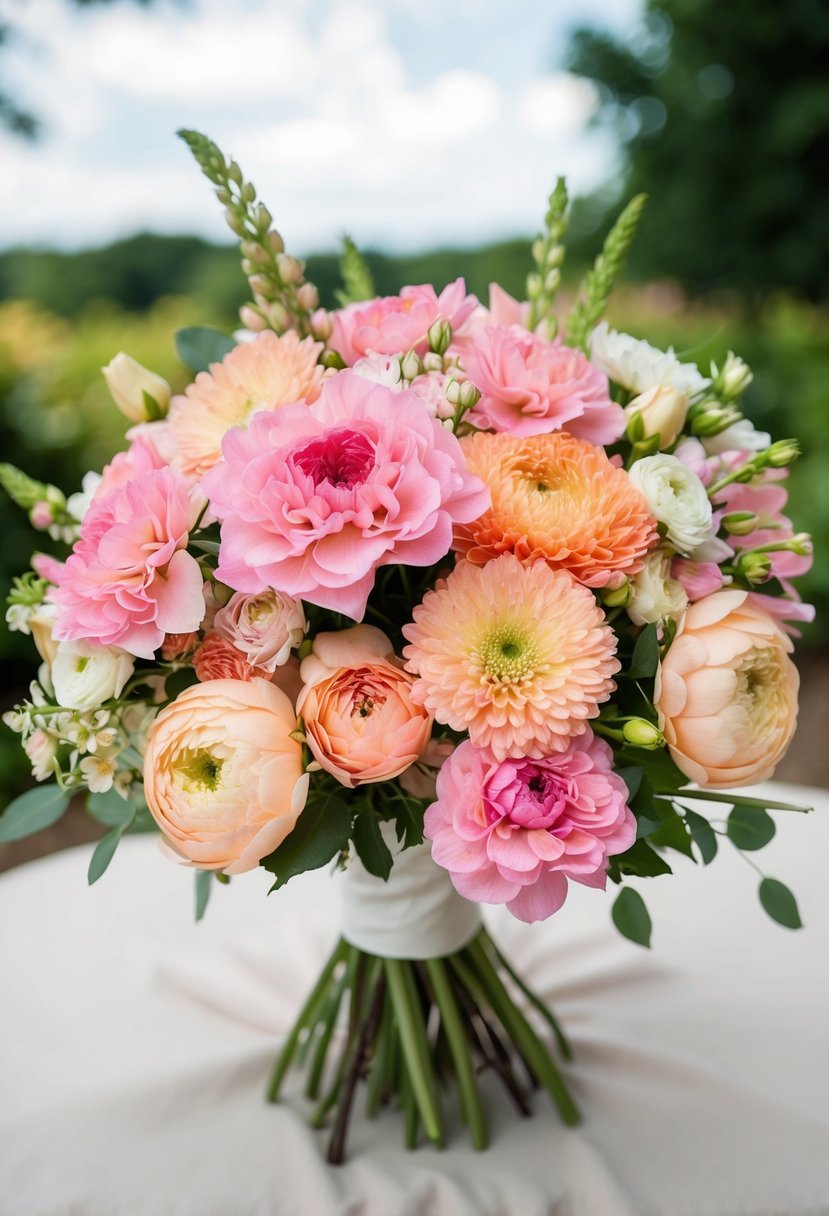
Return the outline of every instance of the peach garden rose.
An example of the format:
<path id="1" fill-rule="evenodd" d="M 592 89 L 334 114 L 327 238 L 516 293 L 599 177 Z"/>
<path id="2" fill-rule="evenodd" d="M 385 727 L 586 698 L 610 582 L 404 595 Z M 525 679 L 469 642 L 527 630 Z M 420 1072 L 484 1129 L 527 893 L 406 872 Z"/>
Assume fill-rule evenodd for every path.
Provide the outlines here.
<path id="1" fill-rule="evenodd" d="M 207 870 L 220 870 L 232 876 L 252 869 L 290 834 L 305 803 L 309 776 L 303 772 L 302 746 L 293 735 L 297 722 L 292 703 L 282 691 L 266 680 L 219 679 L 189 687 L 158 715 L 148 733 L 144 767 L 146 802 L 176 860 Z"/>
<path id="2" fill-rule="evenodd" d="M 432 724 L 431 714 L 411 699 L 414 677 L 402 669 L 402 662 L 395 657 L 389 639 L 376 627 L 361 625 L 336 633 L 317 634 L 312 653 L 300 664 L 304 686 L 296 707 L 304 722 L 308 745 L 322 768 L 346 786 L 388 780 L 399 775 L 420 757 L 428 743 Z"/>
<path id="3" fill-rule="evenodd" d="M 710 595 L 688 608 L 678 635 L 662 661 L 657 677 L 654 699 L 660 724 L 677 767 L 704 788 L 728 788 L 767 780 L 784 754 L 796 727 L 799 674 L 789 656 L 793 644 L 771 617 L 752 603 L 745 590 L 723 590 Z"/>

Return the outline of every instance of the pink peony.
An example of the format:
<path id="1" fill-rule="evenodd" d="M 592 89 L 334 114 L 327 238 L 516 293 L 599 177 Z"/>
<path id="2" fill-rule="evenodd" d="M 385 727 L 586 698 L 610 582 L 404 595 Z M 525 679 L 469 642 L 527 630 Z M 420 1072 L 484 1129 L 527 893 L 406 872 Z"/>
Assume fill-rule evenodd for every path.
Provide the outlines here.
<path id="1" fill-rule="evenodd" d="M 148 471 L 94 502 L 85 516 L 78 541 L 66 563 L 61 582 L 53 595 L 59 610 L 55 636 L 60 640 L 88 639 L 106 645 L 116 645 L 138 657 L 151 658 L 168 633 L 186 633 L 198 629 L 205 611 L 199 562 L 185 551 L 193 514 L 185 481 L 169 469 Z"/>
<path id="2" fill-rule="evenodd" d="M 297 711 L 304 721 L 308 745 L 320 766 L 347 787 L 388 780 L 399 775 L 421 756 L 429 740 L 433 718 L 410 697 L 415 677 L 404 671 L 387 636 L 373 626 L 359 625 L 341 632 L 317 634 L 312 653 L 300 664 L 304 687 L 297 702 Z"/>
<path id="3" fill-rule="evenodd" d="M 521 436 L 535 435 L 565 428 L 573 435 L 596 444 L 608 444 L 618 439 L 625 429 L 625 415 L 621 407 L 610 400 L 607 377 L 593 367 L 581 352 L 556 342 L 548 342 L 520 327 L 490 325 L 464 343 L 462 357 L 464 369 L 483 396 L 469 417 L 478 426 Z"/>
<path id="4" fill-rule="evenodd" d="M 250 595 L 240 592 L 235 593 L 227 604 L 216 612 L 213 623 L 214 629 L 244 655 L 251 666 L 260 668 L 271 675 L 288 660 L 292 649 L 300 645 L 304 637 L 307 625 L 301 602 L 279 592 L 269 591 L 259 595 Z"/>
<path id="5" fill-rule="evenodd" d="M 134 438 L 127 450 L 117 453 L 103 471 L 100 482 L 95 490 L 94 501 L 98 501 L 111 491 L 151 471 L 165 467 L 165 463 L 154 444 L 145 436 L 139 435 Z"/>
<path id="6" fill-rule="evenodd" d="M 218 579 L 237 590 L 256 595 L 270 588 L 361 619 L 377 567 L 392 562 L 428 566 L 449 553 L 453 524 L 474 519 L 488 506 L 489 495 L 479 478 L 469 474 L 458 439 L 427 414 L 420 403 L 408 390 L 398 393 L 345 371 L 325 383 L 320 400 L 311 408 L 302 403 L 255 415 L 248 429 L 230 431 L 223 445 L 223 461 L 206 475 L 202 484 L 222 525 Z"/>
<path id="7" fill-rule="evenodd" d="M 456 889 L 469 900 L 505 904 L 516 917 L 528 923 L 546 918 L 559 909 L 566 898 L 568 878 L 591 887 L 605 888 L 607 857 L 625 851 L 635 840 L 636 822 L 627 805 L 627 789 L 621 778 L 613 772 L 611 747 L 588 731 L 572 740 L 566 752 L 538 759 L 510 758 L 498 761 L 488 749 L 477 749 L 469 740 L 461 744 L 444 763 L 437 777 L 437 800 L 425 812 L 425 833 L 432 841 L 432 859 L 448 870 Z"/>
<path id="8" fill-rule="evenodd" d="M 438 297 L 432 285 L 406 286 L 399 295 L 352 304 L 332 314 L 333 330 L 329 344 L 350 366 L 371 351 L 380 354 L 398 354 L 414 349 L 421 355 L 427 350 L 427 332 L 436 320 L 449 322 L 454 334 L 461 329 L 477 307 L 477 298 L 466 294 L 464 279 L 458 279 L 443 290 Z"/>

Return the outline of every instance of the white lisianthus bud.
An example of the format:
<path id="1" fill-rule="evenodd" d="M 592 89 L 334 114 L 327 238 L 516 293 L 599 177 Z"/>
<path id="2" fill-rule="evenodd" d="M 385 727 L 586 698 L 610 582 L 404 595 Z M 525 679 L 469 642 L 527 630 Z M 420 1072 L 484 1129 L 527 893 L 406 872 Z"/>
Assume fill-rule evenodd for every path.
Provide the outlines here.
<path id="1" fill-rule="evenodd" d="M 724 401 L 728 402 L 741 396 L 753 379 L 753 374 L 750 368 L 742 358 L 729 351 L 725 362 L 722 368 L 718 369 L 715 363 L 711 362 L 711 373 L 713 384 L 713 391 Z"/>
<path id="2" fill-rule="evenodd" d="M 766 450 L 771 443 L 771 435 L 766 432 L 757 431 L 749 419 L 743 418 L 721 430 L 717 434 L 704 437 L 702 441 L 707 455 L 716 455 L 728 451 L 758 452 Z"/>
<path id="3" fill-rule="evenodd" d="M 661 453 L 636 461 L 629 471 L 630 480 L 645 498 L 654 517 L 665 526 L 668 540 L 682 554 L 687 556 L 712 538 L 712 509 L 706 490 L 698 476 L 675 456 Z"/>
<path id="4" fill-rule="evenodd" d="M 688 599 L 682 584 L 671 576 L 671 556 L 663 550 L 657 550 L 646 557 L 643 569 L 632 579 L 630 599 L 627 604 L 627 612 L 634 624 L 641 625 L 661 622 L 668 618 L 679 619 L 687 607 Z"/>
<path id="5" fill-rule="evenodd" d="M 171 395 L 171 388 L 166 380 L 147 369 L 127 354 L 120 351 L 102 371 L 109 390 L 118 408 L 130 421 L 137 423 L 156 420 L 166 415 Z"/>
<path id="6" fill-rule="evenodd" d="M 62 641 L 58 645 L 51 667 L 51 678 L 58 704 L 69 709 L 86 710 L 95 709 L 111 698 L 119 695 L 134 669 L 134 658 L 120 648 L 103 646 L 87 641 Z"/>
<path id="7" fill-rule="evenodd" d="M 645 440 L 658 435 L 660 448 L 670 447 L 677 439 L 683 427 L 688 413 L 689 401 L 687 393 L 668 384 L 654 386 L 634 398 L 625 409 L 628 419 L 639 418 L 641 425 L 641 434 L 636 437 Z"/>

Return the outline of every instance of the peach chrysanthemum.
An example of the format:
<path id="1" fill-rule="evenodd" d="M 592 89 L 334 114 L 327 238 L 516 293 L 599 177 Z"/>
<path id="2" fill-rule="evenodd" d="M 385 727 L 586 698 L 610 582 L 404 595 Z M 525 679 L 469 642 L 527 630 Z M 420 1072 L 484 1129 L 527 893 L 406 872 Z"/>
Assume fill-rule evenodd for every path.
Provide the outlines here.
<path id="1" fill-rule="evenodd" d="M 474 745 L 490 748 L 498 760 L 511 756 L 538 758 L 565 751 L 571 738 L 581 734 L 615 687 L 612 677 L 621 667 L 615 656 L 616 640 L 592 594 L 563 571 L 553 571 L 543 562 L 526 565 L 508 553 L 480 567 L 463 560 L 414 610 L 414 622 L 402 630 L 409 643 L 403 650 L 407 668 L 418 675 L 411 697 L 453 730 L 467 730 Z"/>
<path id="2" fill-rule="evenodd" d="M 316 362 L 323 345 L 310 338 L 301 339 L 292 330 L 281 336 L 267 330 L 249 342 L 238 344 L 219 364 L 211 364 L 209 372 L 200 372 L 184 394 L 173 398 L 166 426 L 175 451 L 173 463 L 189 480 L 197 480 L 220 460 L 222 439 L 231 427 L 245 426 L 255 412 L 303 400 L 310 404 L 319 396 L 325 369 Z"/>
<path id="3" fill-rule="evenodd" d="M 563 432 L 522 437 L 479 432 L 462 441 L 469 471 L 480 476 L 491 492 L 492 506 L 473 523 L 455 527 L 455 548 L 478 566 L 505 552 L 514 553 L 524 564 L 542 560 L 550 567 L 565 569 L 582 584 L 596 588 L 616 585 L 642 568 L 644 555 L 658 540 L 656 524 L 642 495 L 634 488 L 624 470 L 613 465 L 602 448 Z"/>

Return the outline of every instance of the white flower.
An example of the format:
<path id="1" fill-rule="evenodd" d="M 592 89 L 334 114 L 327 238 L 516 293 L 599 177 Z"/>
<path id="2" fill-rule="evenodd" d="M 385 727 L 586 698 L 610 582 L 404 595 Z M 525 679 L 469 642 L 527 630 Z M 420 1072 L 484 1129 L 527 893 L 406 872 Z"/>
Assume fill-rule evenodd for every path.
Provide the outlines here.
<path id="1" fill-rule="evenodd" d="M 712 436 L 703 438 L 702 442 L 707 455 L 717 455 L 724 452 L 735 451 L 755 452 L 764 450 L 771 445 L 771 435 L 766 432 L 757 431 L 749 419 L 744 418 Z"/>
<path id="2" fill-rule="evenodd" d="M 678 620 L 687 607 L 688 599 L 682 584 L 671 576 L 671 556 L 663 550 L 656 550 L 648 556 L 642 569 L 631 582 L 631 597 L 627 606 L 628 615 L 636 625 L 660 622 L 669 617 Z"/>
<path id="3" fill-rule="evenodd" d="M 36 781 L 44 781 L 54 773 L 58 744 L 56 739 L 45 731 L 38 729 L 33 732 L 23 744 L 25 752 L 32 766 L 32 774 Z"/>
<path id="4" fill-rule="evenodd" d="M 660 448 L 667 448 L 674 444 L 680 433 L 687 417 L 689 402 L 687 393 L 670 385 L 664 384 L 650 388 L 633 399 L 624 410 L 629 421 L 636 417 L 640 419 L 642 428 L 641 435 L 642 440 L 658 435 Z"/>
<path id="5" fill-rule="evenodd" d="M 88 756 L 81 760 L 79 767 L 90 792 L 97 793 L 105 793 L 112 788 L 116 773 L 115 756 L 98 754 Z"/>
<path id="6" fill-rule="evenodd" d="M 98 707 L 105 701 L 120 694 L 134 668 L 134 658 L 119 648 L 103 646 L 87 641 L 61 641 L 52 663 L 51 676 L 58 704 L 70 709 L 87 710 Z"/>
<path id="7" fill-rule="evenodd" d="M 5 616 L 6 622 L 10 631 L 23 633 L 27 636 L 30 632 L 29 621 L 35 610 L 35 606 L 21 603 L 13 603 L 8 606 Z"/>
<path id="8" fill-rule="evenodd" d="M 160 376 L 150 371 L 125 353 L 119 352 L 102 371 L 110 392 L 119 410 L 131 421 L 136 423 L 152 421 L 166 414 L 171 395 L 170 384 Z M 145 394 L 151 398 L 154 405 L 148 405 Z"/>
<path id="9" fill-rule="evenodd" d="M 102 480 L 101 474 L 89 470 L 83 477 L 81 490 L 69 496 L 66 503 L 66 508 L 69 513 L 78 523 L 82 523 Z"/>
<path id="10" fill-rule="evenodd" d="M 664 352 L 646 342 L 621 332 L 609 329 L 607 322 L 601 322 L 591 334 L 590 354 L 591 362 L 617 384 L 630 391 L 639 394 L 659 385 L 669 385 L 692 397 L 710 385 L 710 380 L 702 375 L 695 364 L 681 362 L 670 347 Z"/>
<path id="11" fill-rule="evenodd" d="M 712 539 L 712 508 L 706 491 L 699 477 L 674 456 L 660 453 L 635 462 L 629 471 L 630 480 L 646 499 L 654 517 L 666 527 L 668 540 L 683 555 L 692 556 L 697 548 Z"/>
<path id="12" fill-rule="evenodd" d="M 371 352 L 355 363 L 351 370 L 355 373 L 368 380 L 385 386 L 394 390 L 399 391 L 406 387 L 402 379 L 401 362 L 399 356 L 395 355 L 390 356 Z"/>

